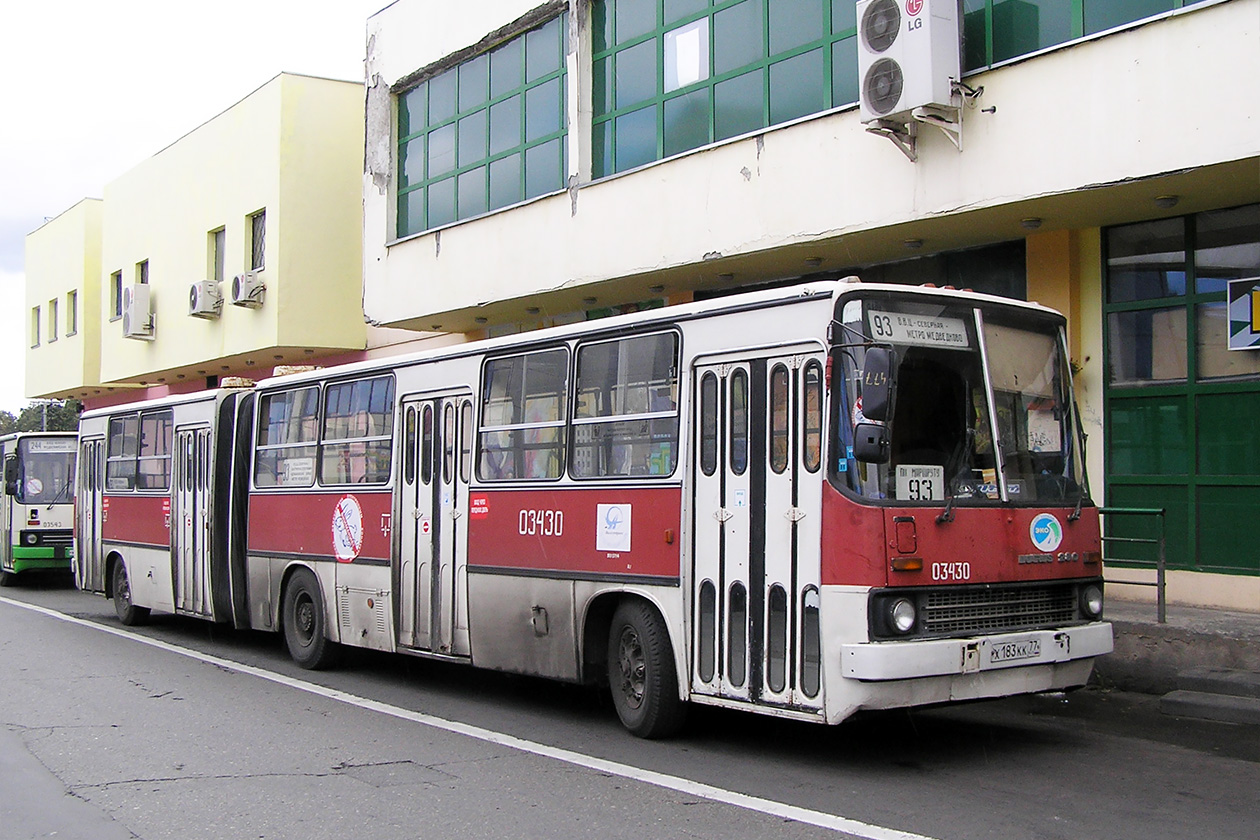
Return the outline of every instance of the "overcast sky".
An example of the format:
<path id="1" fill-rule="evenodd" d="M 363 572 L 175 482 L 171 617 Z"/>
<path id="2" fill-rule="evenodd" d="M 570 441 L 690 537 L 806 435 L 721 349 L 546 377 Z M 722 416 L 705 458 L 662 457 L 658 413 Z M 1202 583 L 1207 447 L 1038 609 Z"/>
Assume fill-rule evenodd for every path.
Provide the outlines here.
<path id="1" fill-rule="evenodd" d="M 0 0 L 0 354 L 0 409 L 15 412 L 27 404 L 23 380 L 27 307 L 24 297 L 24 237 L 86 196 L 99 199 L 108 183 L 239 100 L 282 71 L 362 81 L 366 19 L 391 0 L 218 0 L 211 4 L 172 0 Z"/>

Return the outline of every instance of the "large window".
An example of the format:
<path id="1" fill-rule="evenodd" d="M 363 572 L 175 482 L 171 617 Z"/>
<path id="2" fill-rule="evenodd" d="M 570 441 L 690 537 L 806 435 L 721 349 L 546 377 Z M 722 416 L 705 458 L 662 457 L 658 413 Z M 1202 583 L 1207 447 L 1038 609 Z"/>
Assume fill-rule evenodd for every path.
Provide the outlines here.
<path id="1" fill-rule="evenodd" d="M 564 188 L 565 178 L 566 94 L 565 41 L 567 15 L 562 16 L 425 80 L 397 97 L 398 147 L 396 161 L 398 190 L 397 235 L 401 237 L 464 219 Z"/>
<path id="2" fill-rule="evenodd" d="M 255 485 L 261 487 L 283 486 L 308 487 L 314 483 L 318 426 L 318 388 L 314 386 L 281 393 L 269 394 L 260 399 L 257 443 L 255 461 Z"/>
<path id="3" fill-rule="evenodd" d="M 593 176 L 599 178 L 710 143 L 857 101 L 855 3 L 849 0 L 603 0 L 593 5 Z"/>
<path id="4" fill-rule="evenodd" d="M 573 477 L 670 475 L 674 470 L 678 446 L 678 336 L 674 332 L 586 344 L 578 350 L 574 415 L 574 447 L 572 469 Z"/>
<path id="5" fill-rule="evenodd" d="M 1260 349 L 1229 350 L 1229 334 L 1247 324 L 1231 324 L 1227 300 L 1227 281 L 1260 278 L 1260 204 L 1115 227 L 1106 231 L 1106 374 L 1107 502 L 1112 505 L 1163 508 L 1167 511 L 1167 558 L 1178 567 L 1260 574 L 1260 557 L 1236 549 L 1246 541 L 1251 512 L 1260 507 Z M 1124 530 L 1141 526 L 1117 521 L 1117 535 L 1141 536 Z"/>
<path id="6" fill-rule="evenodd" d="M 568 353 L 563 348 L 493 359 L 485 363 L 478 458 L 478 477 L 486 481 L 519 479 L 558 478 L 563 474 L 564 462 Z"/>
<path id="7" fill-rule="evenodd" d="M 111 491 L 130 490 L 166 490 L 170 487 L 173 432 L 173 413 L 169 410 L 117 416 L 110 419 L 107 448 L 107 489 Z"/>
<path id="8" fill-rule="evenodd" d="M 370 379 L 328 385 L 325 392 L 323 430 L 320 446 L 319 473 L 320 483 L 325 485 L 371 483 L 376 484 L 388 481 L 390 474 L 394 409 L 394 383 L 391 375 Z"/>

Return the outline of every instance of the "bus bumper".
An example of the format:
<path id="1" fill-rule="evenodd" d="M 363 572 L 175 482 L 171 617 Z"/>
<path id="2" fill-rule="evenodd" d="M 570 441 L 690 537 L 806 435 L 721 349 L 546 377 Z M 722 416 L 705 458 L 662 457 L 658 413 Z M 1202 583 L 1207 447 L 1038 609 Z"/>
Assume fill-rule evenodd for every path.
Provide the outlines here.
<path id="1" fill-rule="evenodd" d="M 937 676 L 961 675 L 1029 666 L 1064 663 L 1101 656 L 1114 650 L 1112 626 L 1109 622 L 1096 622 L 1090 624 L 1061 629 L 1021 632 L 973 638 L 961 638 L 875 642 L 848 644 L 840 647 L 843 677 L 865 681 L 901 680 Z"/>

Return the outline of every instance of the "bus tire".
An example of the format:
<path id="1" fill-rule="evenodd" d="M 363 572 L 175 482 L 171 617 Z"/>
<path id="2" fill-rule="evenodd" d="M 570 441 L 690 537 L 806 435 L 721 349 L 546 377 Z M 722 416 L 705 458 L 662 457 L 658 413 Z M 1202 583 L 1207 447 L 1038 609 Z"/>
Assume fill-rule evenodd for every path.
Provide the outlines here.
<path id="1" fill-rule="evenodd" d="M 127 570 L 125 564 L 120 561 L 116 564 L 112 580 L 112 594 L 116 615 L 122 624 L 128 626 L 135 626 L 147 623 L 150 615 L 150 608 L 140 607 L 132 603 L 131 592 Z"/>
<path id="2" fill-rule="evenodd" d="M 655 610 L 644 602 L 631 599 L 620 604 L 614 614 L 610 628 L 607 663 L 609 684 L 614 705 L 624 727 L 636 736 L 649 739 L 666 737 L 677 732 L 684 722 L 686 708 L 679 696 L 677 679 L 672 650 L 664 623 Z"/>
<path id="3" fill-rule="evenodd" d="M 15 582 L 16 574 L 0 569 L 0 587 L 9 587 Z"/>
<path id="4" fill-rule="evenodd" d="M 293 573 L 285 589 L 283 601 L 283 623 L 286 645 L 291 657 L 298 666 L 310 670 L 318 670 L 329 667 L 335 663 L 339 649 L 336 643 L 327 638 L 327 622 L 320 586 L 314 574 L 308 569 L 300 568 Z"/>

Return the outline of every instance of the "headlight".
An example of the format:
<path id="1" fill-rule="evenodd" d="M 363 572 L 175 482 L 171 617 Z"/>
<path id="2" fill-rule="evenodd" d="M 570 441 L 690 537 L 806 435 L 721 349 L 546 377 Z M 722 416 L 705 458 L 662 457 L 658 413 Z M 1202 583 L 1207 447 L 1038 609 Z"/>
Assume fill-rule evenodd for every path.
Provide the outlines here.
<path id="1" fill-rule="evenodd" d="M 37 544 L 39 538 L 37 534 L 33 533 L 27 533 L 25 537 L 26 544 L 33 546 Z"/>
<path id="2" fill-rule="evenodd" d="M 1080 595 L 1080 607 L 1082 612 L 1086 617 L 1094 619 L 1101 617 L 1103 606 L 1103 594 L 1101 586 L 1097 584 L 1089 584 L 1082 588 Z"/>
<path id="3" fill-rule="evenodd" d="M 914 602 L 908 598 L 902 597 L 892 601 L 888 608 L 889 625 L 896 633 L 906 634 L 914 629 L 917 618 L 916 608 Z"/>

